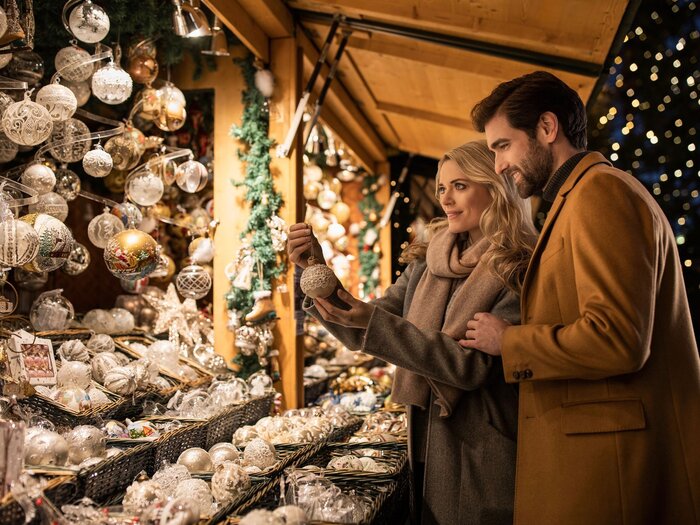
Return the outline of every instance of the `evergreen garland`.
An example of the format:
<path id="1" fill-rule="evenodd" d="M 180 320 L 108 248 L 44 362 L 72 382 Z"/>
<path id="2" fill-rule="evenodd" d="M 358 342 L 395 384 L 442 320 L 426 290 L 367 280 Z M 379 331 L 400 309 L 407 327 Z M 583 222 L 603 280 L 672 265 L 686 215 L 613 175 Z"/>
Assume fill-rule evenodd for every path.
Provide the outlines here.
<path id="1" fill-rule="evenodd" d="M 375 247 L 380 238 L 376 223 L 383 207 L 376 199 L 376 192 L 378 188 L 378 177 L 374 175 L 366 175 L 363 179 L 363 187 L 362 192 L 364 196 L 358 205 L 364 216 L 364 225 L 359 233 L 360 247 L 359 259 L 360 267 L 360 281 L 363 285 L 363 295 L 373 299 L 379 282 L 378 267 L 381 254 Z M 367 240 L 374 240 L 370 243 L 366 243 Z M 374 232 L 369 234 L 370 230 Z"/>

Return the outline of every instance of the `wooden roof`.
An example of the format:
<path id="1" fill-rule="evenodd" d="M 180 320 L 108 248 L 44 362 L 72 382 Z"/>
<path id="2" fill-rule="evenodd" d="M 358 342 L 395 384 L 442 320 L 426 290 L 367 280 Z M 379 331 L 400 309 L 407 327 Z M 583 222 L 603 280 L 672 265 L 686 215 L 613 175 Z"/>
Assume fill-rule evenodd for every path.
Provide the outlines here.
<path id="1" fill-rule="evenodd" d="M 551 71 L 577 90 L 585 102 L 589 98 L 622 23 L 634 14 L 638 0 L 471 0 L 285 0 L 207 0 L 208 6 L 237 4 L 267 36 L 272 38 L 292 34 L 295 21 L 302 25 L 298 32 L 306 60 L 305 75 L 309 74 L 328 31 L 332 15 L 339 13 L 347 17 L 347 26 L 352 32 L 333 87 L 327 98 L 323 116 L 333 129 L 334 124 L 344 129 L 335 131 L 342 137 L 354 135 L 348 145 L 364 160 L 378 160 L 393 148 L 437 158 L 454 146 L 481 136 L 471 126 L 469 114 L 473 105 L 488 94 L 498 83 L 538 69 Z M 334 56 L 339 34 L 328 55 L 329 59 Z"/>

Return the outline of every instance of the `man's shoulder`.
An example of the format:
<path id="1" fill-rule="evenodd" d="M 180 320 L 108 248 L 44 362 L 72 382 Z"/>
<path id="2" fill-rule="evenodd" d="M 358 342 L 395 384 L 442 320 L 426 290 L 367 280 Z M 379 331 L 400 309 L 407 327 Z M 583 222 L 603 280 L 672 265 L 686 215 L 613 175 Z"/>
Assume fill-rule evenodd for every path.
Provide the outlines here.
<path id="1" fill-rule="evenodd" d="M 605 200 L 624 198 L 638 200 L 650 205 L 655 204 L 655 200 L 641 182 L 629 173 L 610 165 L 601 163 L 593 166 L 584 174 L 570 192 L 568 197 L 587 199 L 592 198 Z"/>

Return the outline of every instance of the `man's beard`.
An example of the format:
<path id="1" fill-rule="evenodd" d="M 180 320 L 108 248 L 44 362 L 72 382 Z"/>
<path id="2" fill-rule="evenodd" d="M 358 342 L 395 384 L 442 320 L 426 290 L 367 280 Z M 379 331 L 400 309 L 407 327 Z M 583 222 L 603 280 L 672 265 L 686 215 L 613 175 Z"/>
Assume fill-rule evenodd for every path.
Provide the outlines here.
<path id="1" fill-rule="evenodd" d="M 521 161 L 521 165 L 512 167 L 508 169 L 507 175 L 511 176 L 512 173 L 517 172 L 520 174 L 520 181 L 516 183 L 519 195 L 523 199 L 531 197 L 533 195 L 541 195 L 544 187 L 552 174 L 553 162 L 553 156 L 550 150 L 538 142 L 534 139 L 530 139 L 528 151 L 526 157 Z"/>

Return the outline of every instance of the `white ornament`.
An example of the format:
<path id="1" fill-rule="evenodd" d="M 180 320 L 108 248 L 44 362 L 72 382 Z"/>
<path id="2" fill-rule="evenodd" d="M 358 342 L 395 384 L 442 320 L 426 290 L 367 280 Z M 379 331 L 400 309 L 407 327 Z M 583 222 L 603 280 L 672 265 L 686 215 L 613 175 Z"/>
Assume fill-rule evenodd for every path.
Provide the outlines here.
<path id="1" fill-rule="evenodd" d="M 212 493 L 217 502 L 224 504 L 232 501 L 246 492 L 250 487 L 250 478 L 246 471 L 239 465 L 230 461 L 224 461 L 216 466 L 211 482 Z"/>
<path id="2" fill-rule="evenodd" d="M 91 56 L 87 51 L 77 46 L 68 46 L 58 51 L 54 60 L 56 69 L 60 76 L 67 81 L 78 83 L 88 80 L 94 72 L 94 63 L 90 62 Z"/>
<path id="3" fill-rule="evenodd" d="M 69 450 L 68 444 L 65 438 L 56 432 L 40 428 L 31 428 L 27 433 L 25 438 L 24 457 L 25 462 L 29 465 L 50 465 L 61 466 L 66 464 L 68 458 Z"/>
<path id="4" fill-rule="evenodd" d="M 103 213 L 93 218 L 88 225 L 88 237 L 92 244 L 101 249 L 104 249 L 111 238 L 124 230 L 124 225 L 120 219 L 106 210 Z"/>
<path id="5" fill-rule="evenodd" d="M 35 190 L 40 194 L 51 192 L 56 184 L 56 176 L 52 169 L 43 164 L 35 163 L 26 168 L 21 177 L 21 183 Z"/>
<path id="6" fill-rule="evenodd" d="M 200 162 L 193 160 L 189 160 L 179 165 L 176 171 L 176 184 L 184 191 L 190 193 L 195 193 L 201 190 L 206 186 L 208 179 L 208 172 L 205 166 Z"/>
<path id="7" fill-rule="evenodd" d="M 213 463 L 207 451 L 198 447 L 194 447 L 187 449 L 181 453 L 177 460 L 177 464 L 184 465 L 191 472 L 210 472 L 213 468 Z"/>
<path id="8" fill-rule="evenodd" d="M 136 373 L 134 369 L 126 366 L 122 366 L 113 369 L 107 372 L 104 377 L 104 387 L 114 393 L 121 395 L 128 395 L 133 393 L 137 387 Z"/>
<path id="9" fill-rule="evenodd" d="M 45 107 L 30 100 L 28 92 L 25 95 L 24 100 L 11 104 L 4 112 L 2 118 L 2 126 L 4 131 L 8 138 L 18 144 L 25 146 L 33 146 L 39 144 L 49 138 L 53 129 L 53 121 L 48 111 Z"/>
<path id="10" fill-rule="evenodd" d="M 38 202 L 29 206 L 27 210 L 31 213 L 41 213 L 50 215 L 62 222 L 67 218 L 68 212 L 68 205 L 66 200 L 60 195 L 54 192 L 49 192 L 43 194 L 38 197 Z"/>
<path id="11" fill-rule="evenodd" d="M 68 340 L 61 345 L 58 350 L 59 355 L 64 359 L 68 361 L 79 361 L 84 363 L 88 362 L 90 358 L 87 347 L 79 340 Z"/>
<path id="12" fill-rule="evenodd" d="M 57 160 L 64 163 L 68 163 L 80 161 L 87 153 L 90 149 L 91 141 L 89 136 L 91 132 L 84 122 L 74 118 L 68 120 L 55 123 L 53 131 L 48 141 L 48 145 L 51 146 L 50 153 Z"/>
<path id="13" fill-rule="evenodd" d="M 328 226 L 327 232 L 327 237 L 331 242 L 335 242 L 346 234 L 346 229 L 342 224 L 338 223 L 333 223 Z"/>
<path id="14" fill-rule="evenodd" d="M 92 3 L 91 0 L 86 0 L 71 11 L 69 18 L 69 26 L 74 36 L 83 42 L 90 43 L 97 43 L 104 39 L 108 34 L 110 27 L 110 20 L 103 8 Z"/>
<path id="15" fill-rule="evenodd" d="M 79 464 L 83 461 L 89 458 L 103 456 L 106 448 L 106 437 L 97 427 L 89 425 L 79 425 L 65 435 L 69 448 L 69 461 L 74 464 Z"/>
<path id="16" fill-rule="evenodd" d="M 176 281 L 176 286 L 179 293 L 186 298 L 199 299 L 207 295 L 212 285 L 212 280 L 210 275 L 202 266 L 196 265 L 189 265 L 182 269 L 178 275 Z"/>
<path id="17" fill-rule="evenodd" d="M 55 121 L 64 121 L 73 116 L 77 108 L 77 100 L 74 94 L 69 88 L 57 83 L 52 83 L 41 88 L 37 94 L 36 98 L 36 102 L 47 108 L 51 117 Z"/>
<path id="18" fill-rule="evenodd" d="M 266 98 L 272 97 L 274 90 L 274 77 L 271 71 L 267 69 L 263 69 L 256 71 L 254 77 L 254 81 L 256 88 L 260 91 L 262 95 Z"/>
<path id="19" fill-rule="evenodd" d="M 104 351 L 97 354 L 91 361 L 92 371 L 92 378 L 99 383 L 103 384 L 104 382 L 106 373 L 113 369 L 122 366 L 121 362 L 118 358 L 116 354 L 108 351 Z"/>
<path id="20" fill-rule="evenodd" d="M 70 254 L 73 243 L 73 237 L 69 229 L 59 220 L 51 216 L 44 214 L 30 214 L 19 218 L 23 221 L 33 226 L 39 237 L 39 250 L 37 256 L 29 263 L 23 269 L 35 272 L 45 272 L 54 270 L 58 268 L 63 264 Z"/>
<path id="21" fill-rule="evenodd" d="M 74 385 L 84 389 L 89 388 L 91 381 L 91 367 L 85 363 L 78 361 L 64 361 L 57 373 L 56 380 L 57 387 L 61 387 Z"/>
<path id="22" fill-rule="evenodd" d="M 150 169 L 145 169 L 137 172 L 127 178 L 125 185 L 126 196 L 133 202 L 142 206 L 151 206 L 157 203 L 163 195 L 164 191 L 164 184 L 161 178 Z"/>
<path id="23" fill-rule="evenodd" d="M 127 100 L 132 92 L 133 82 L 129 74 L 114 62 L 110 62 L 109 64 L 96 71 L 93 75 L 91 84 L 93 94 L 100 100 L 105 103 L 113 105 L 119 104 Z"/>
<path id="24" fill-rule="evenodd" d="M 247 465 L 257 467 L 263 470 L 275 464 L 277 460 L 276 455 L 275 446 L 261 438 L 254 438 L 245 447 L 243 455 L 244 460 Z"/>
<path id="25" fill-rule="evenodd" d="M 115 348 L 115 344 L 113 339 L 108 335 L 99 333 L 94 335 L 89 339 L 87 343 L 87 347 L 94 352 L 98 353 L 105 352 L 112 352 Z"/>
<path id="26" fill-rule="evenodd" d="M 82 164 L 86 173 L 94 177 L 99 178 L 105 177 L 111 172 L 113 165 L 113 161 L 111 155 L 104 150 L 99 144 L 94 149 L 90 150 L 83 158 Z"/>
<path id="27" fill-rule="evenodd" d="M 123 506 L 128 512 L 141 514 L 143 510 L 155 503 L 165 499 L 165 495 L 162 489 L 158 483 L 152 480 L 147 480 L 140 482 L 136 481 L 126 489 L 126 493 L 123 499 Z"/>
<path id="28" fill-rule="evenodd" d="M 201 479 L 185 479 L 178 484 L 174 492 L 173 497 L 186 499 L 196 504 L 201 518 L 211 515 L 213 501 L 213 497 L 211 491 L 207 482 Z"/>
<path id="29" fill-rule="evenodd" d="M 79 82 L 73 82 L 65 81 L 63 84 L 71 90 L 75 96 L 77 101 L 77 106 L 81 107 L 87 103 L 91 95 L 91 90 L 90 85 L 87 81 Z"/>
<path id="30" fill-rule="evenodd" d="M 4 163 L 12 161 L 16 156 L 18 152 L 19 148 L 18 144 L 9 139 L 4 133 L 0 132 L 0 163 Z"/>
<path id="31" fill-rule="evenodd" d="M 7 219 L 0 223 L 0 266 L 18 267 L 28 263 L 34 259 L 38 253 L 39 249 L 39 237 L 35 229 L 30 225 L 22 221 L 11 219 Z"/>

